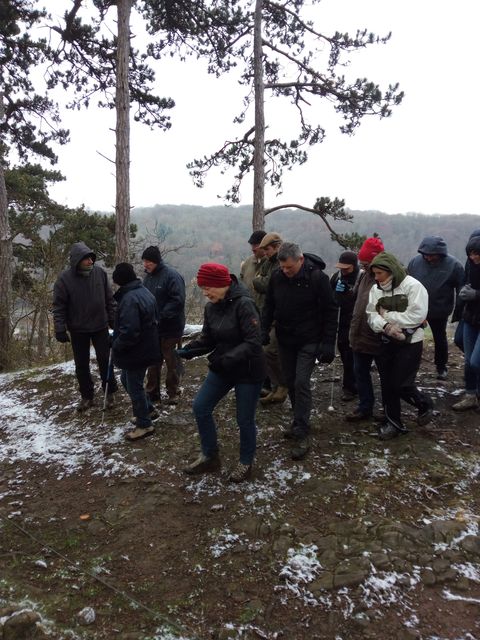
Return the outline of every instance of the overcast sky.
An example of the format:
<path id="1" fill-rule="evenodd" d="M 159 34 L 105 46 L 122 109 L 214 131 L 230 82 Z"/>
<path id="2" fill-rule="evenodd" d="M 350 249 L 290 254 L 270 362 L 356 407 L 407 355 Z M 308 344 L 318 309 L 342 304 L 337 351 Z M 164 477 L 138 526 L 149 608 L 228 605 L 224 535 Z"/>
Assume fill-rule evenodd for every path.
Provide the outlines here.
<path id="1" fill-rule="evenodd" d="M 326 141 L 310 151 L 308 164 L 285 173 L 283 195 L 277 197 L 267 190 L 266 207 L 291 202 L 312 206 L 318 196 L 341 197 L 351 209 L 373 209 L 393 213 L 480 213 L 478 190 L 478 156 L 480 148 L 478 117 L 480 94 L 478 79 L 478 25 L 476 0 L 340 0 L 323 0 L 315 9 L 317 27 L 326 32 L 349 30 L 351 34 L 364 26 L 380 35 L 392 31 L 390 43 L 352 54 L 349 73 L 375 81 L 384 89 L 390 83 L 399 82 L 406 95 L 403 102 L 389 119 L 366 118 L 353 137 L 340 134 L 337 127 L 342 123 L 330 105 L 323 107 L 320 121 L 327 130 Z M 189 61 L 161 66 L 157 76 L 157 94 L 174 98 L 177 106 L 170 112 L 173 127 L 167 132 L 154 132 L 132 123 L 131 160 L 131 205 L 137 207 L 158 204 L 223 204 L 216 196 L 225 193 L 233 176 L 212 172 L 202 190 L 194 187 L 185 165 L 192 159 L 214 151 L 227 139 L 245 131 L 231 121 L 239 111 L 244 88 L 238 86 L 233 77 L 218 80 L 206 74 L 202 65 Z M 114 167 L 101 156 L 114 157 L 114 113 L 91 109 L 86 112 L 66 113 L 65 123 L 71 130 L 71 141 L 68 148 L 59 149 L 59 168 L 68 180 L 51 190 L 53 198 L 72 207 L 84 203 L 88 208 L 112 212 L 115 200 Z M 266 99 L 266 120 L 287 133 L 294 120 L 293 110 L 287 111 L 272 99 Z M 243 185 L 241 205 L 252 203 L 251 182 Z M 50 0 L 49 5 L 58 5 L 59 0 Z"/>

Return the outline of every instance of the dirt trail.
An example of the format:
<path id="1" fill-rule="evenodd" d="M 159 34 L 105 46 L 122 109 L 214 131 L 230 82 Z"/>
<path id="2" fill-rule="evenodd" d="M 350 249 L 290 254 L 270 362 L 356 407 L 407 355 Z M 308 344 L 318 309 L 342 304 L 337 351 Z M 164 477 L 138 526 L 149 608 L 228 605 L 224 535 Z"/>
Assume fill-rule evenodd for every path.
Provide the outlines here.
<path id="1" fill-rule="evenodd" d="M 480 413 L 457 414 L 450 409 L 462 384 L 461 359 L 454 353 L 447 382 L 437 382 L 428 347 L 423 362 L 419 386 L 430 391 L 436 403 L 435 420 L 425 428 L 416 427 L 412 413 L 407 421 L 411 433 L 387 444 L 376 439 L 374 421 L 353 427 L 342 418 L 353 406 L 339 401 L 340 385 L 336 382 L 333 414 L 329 414 L 331 367 L 317 368 L 314 375 L 314 443 L 310 456 L 300 464 L 291 461 L 280 430 L 291 420 L 288 406 L 258 410 L 258 453 L 253 481 L 234 487 L 225 480 L 229 467 L 236 462 L 237 444 L 233 398 L 229 397 L 217 412 L 224 465 L 221 473 L 196 479 L 184 477 L 182 466 L 198 452 L 198 439 L 191 415 L 191 401 L 205 372 L 205 360 L 188 362 L 181 404 L 163 411 L 154 436 L 133 446 L 122 439 L 129 419 L 129 404 L 123 395 L 100 429 L 101 415 L 98 407 L 81 416 L 74 413 L 75 381 L 71 364 L 0 377 L 0 458 L 0 606 L 13 603 L 30 606 L 41 614 L 50 638 L 130 639 L 289 638 L 299 639 L 406 638 L 480 639 L 480 535 L 479 531 Z M 79 611 L 91 606 L 97 615 L 91 625 L 80 624 Z"/>

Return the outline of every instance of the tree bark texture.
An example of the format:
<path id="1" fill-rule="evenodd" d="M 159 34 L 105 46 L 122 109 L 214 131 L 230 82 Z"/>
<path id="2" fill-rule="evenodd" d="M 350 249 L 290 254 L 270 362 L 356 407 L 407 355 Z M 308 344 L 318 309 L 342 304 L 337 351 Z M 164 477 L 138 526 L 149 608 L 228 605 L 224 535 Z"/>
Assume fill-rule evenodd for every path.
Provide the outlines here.
<path id="1" fill-rule="evenodd" d="M 253 198 L 253 217 L 252 222 L 253 230 L 259 230 L 264 229 L 265 168 L 265 129 L 264 96 L 263 59 L 262 34 L 262 18 L 263 0 L 256 0 L 254 19 L 254 79 L 255 113 L 254 159 Z"/>
<path id="2" fill-rule="evenodd" d="M 12 240 L 8 214 L 8 204 L 4 172 L 2 164 L 0 161 L 0 371 L 6 368 L 9 363 L 11 332 L 12 266 L 13 255 L 12 248 Z"/>
<path id="3" fill-rule="evenodd" d="M 117 0 L 118 24 L 116 94 L 116 225 L 115 229 L 116 251 L 115 258 L 117 262 L 127 262 L 129 258 L 130 197 L 130 177 L 129 173 L 130 157 L 130 123 L 129 119 L 130 105 L 130 96 L 128 76 L 129 66 L 130 36 L 130 22 L 131 0 Z"/>

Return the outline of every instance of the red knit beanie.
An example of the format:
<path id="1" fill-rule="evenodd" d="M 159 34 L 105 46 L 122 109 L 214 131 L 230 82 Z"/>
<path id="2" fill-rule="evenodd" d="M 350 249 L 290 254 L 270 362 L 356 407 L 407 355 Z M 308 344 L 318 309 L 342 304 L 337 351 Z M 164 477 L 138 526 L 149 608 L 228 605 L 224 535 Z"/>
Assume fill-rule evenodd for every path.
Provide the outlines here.
<path id="1" fill-rule="evenodd" d="M 197 282 L 199 287 L 205 287 L 220 288 L 230 286 L 232 280 L 228 268 L 222 264 L 212 263 L 205 263 L 201 265 L 197 274 Z"/>
<path id="2" fill-rule="evenodd" d="M 358 260 L 361 262 L 365 262 L 370 263 L 376 255 L 384 251 L 384 247 L 383 243 L 379 237 L 370 237 L 372 238 L 367 238 L 361 247 L 358 254 Z"/>

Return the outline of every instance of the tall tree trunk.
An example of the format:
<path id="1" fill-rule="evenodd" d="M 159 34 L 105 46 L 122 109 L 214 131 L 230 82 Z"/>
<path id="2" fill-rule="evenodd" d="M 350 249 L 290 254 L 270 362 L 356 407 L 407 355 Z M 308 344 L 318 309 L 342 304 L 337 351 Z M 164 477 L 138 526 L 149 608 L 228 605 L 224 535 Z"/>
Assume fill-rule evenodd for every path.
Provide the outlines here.
<path id="1" fill-rule="evenodd" d="M 0 371 L 6 368 L 9 363 L 11 332 L 11 311 L 12 289 L 12 261 L 13 257 L 12 242 L 8 213 L 8 204 L 4 172 L 2 163 L 0 158 Z"/>
<path id="2" fill-rule="evenodd" d="M 252 222 L 253 230 L 259 230 L 264 229 L 264 202 L 265 180 L 265 130 L 264 97 L 263 58 L 262 33 L 262 18 L 263 0 L 256 0 L 254 19 L 254 83 L 255 105 L 255 127 L 254 150 L 254 174 L 253 197 L 253 217 Z"/>
<path id="3" fill-rule="evenodd" d="M 118 24 L 116 92 L 116 228 L 115 232 L 116 248 L 116 263 L 128 261 L 129 257 L 130 198 L 130 183 L 129 176 L 130 154 L 130 124 L 129 120 L 130 102 L 130 95 L 128 78 L 130 42 L 130 22 L 131 0 L 117 0 Z"/>

